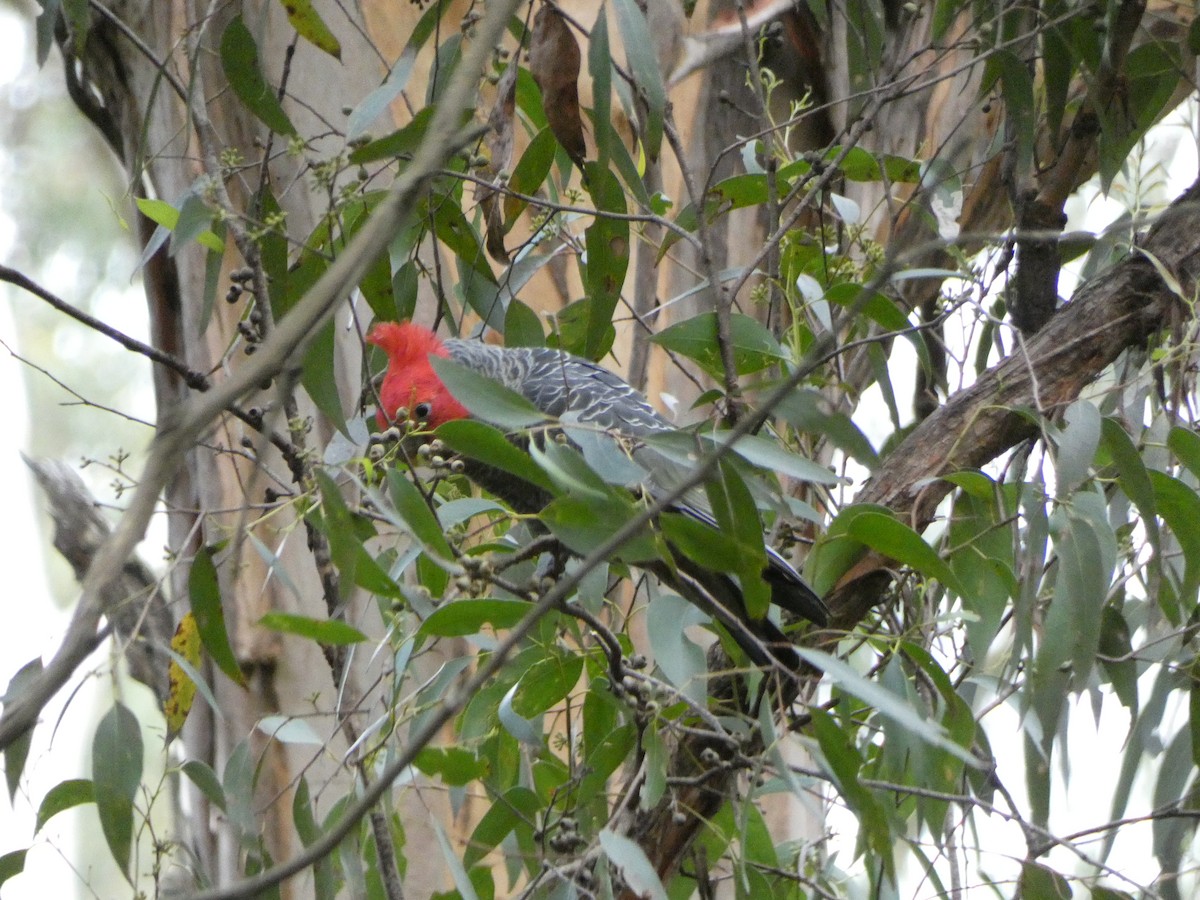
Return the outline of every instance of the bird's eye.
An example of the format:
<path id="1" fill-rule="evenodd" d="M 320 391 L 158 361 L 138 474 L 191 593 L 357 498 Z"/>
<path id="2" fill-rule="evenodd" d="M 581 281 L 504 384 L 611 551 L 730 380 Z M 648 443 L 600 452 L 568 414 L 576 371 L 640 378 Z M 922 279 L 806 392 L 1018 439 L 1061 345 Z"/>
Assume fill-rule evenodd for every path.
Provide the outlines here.
<path id="1" fill-rule="evenodd" d="M 423 421 L 428 420 L 432 412 L 432 407 L 430 403 L 426 402 L 422 402 L 415 406 L 413 412 L 414 416 L 417 421 Z"/>

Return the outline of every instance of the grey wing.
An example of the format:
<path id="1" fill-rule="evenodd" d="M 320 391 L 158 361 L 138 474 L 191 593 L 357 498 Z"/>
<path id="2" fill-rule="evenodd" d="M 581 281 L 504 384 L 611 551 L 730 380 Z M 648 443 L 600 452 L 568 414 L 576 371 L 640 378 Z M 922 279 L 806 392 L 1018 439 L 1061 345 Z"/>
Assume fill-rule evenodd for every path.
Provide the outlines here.
<path id="1" fill-rule="evenodd" d="M 636 482 L 653 496 L 663 496 L 691 472 L 700 449 L 688 435 L 682 433 L 652 407 L 643 395 L 617 375 L 594 363 L 556 350 L 541 348 L 518 348 L 504 349 L 477 342 L 452 340 L 445 343 L 453 358 L 518 392 L 549 416 L 561 420 L 595 468 L 623 473 L 619 480 L 634 488 Z M 784 557 L 767 547 L 768 561 L 764 576 L 772 590 L 772 603 L 824 626 L 829 612 L 822 601 Z M 717 528 L 716 520 L 705 510 L 703 491 L 697 488 L 686 493 L 675 509 Z M 654 438 L 650 443 L 638 439 Z"/>
<path id="2" fill-rule="evenodd" d="M 672 429 L 673 425 L 651 406 L 644 396 L 616 374 L 592 362 L 554 350 L 534 349 L 528 351 L 530 368 L 521 390 L 529 400 L 549 414 L 561 418 L 570 413 L 576 421 L 632 437 Z"/>
<path id="3" fill-rule="evenodd" d="M 550 417 L 561 418 L 571 413 L 574 420 L 628 436 L 634 436 L 673 429 L 672 424 L 658 413 L 641 394 L 616 374 L 594 363 L 561 351 L 544 348 L 501 348 L 475 341 L 452 339 L 444 343 L 453 359 L 521 394 Z"/>

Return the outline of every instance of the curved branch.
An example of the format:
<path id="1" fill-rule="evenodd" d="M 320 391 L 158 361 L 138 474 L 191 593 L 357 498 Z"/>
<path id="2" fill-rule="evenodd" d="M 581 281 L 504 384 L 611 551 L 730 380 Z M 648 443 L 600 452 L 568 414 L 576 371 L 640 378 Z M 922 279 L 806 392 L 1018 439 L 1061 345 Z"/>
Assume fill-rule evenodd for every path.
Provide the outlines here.
<path id="1" fill-rule="evenodd" d="M 940 501 L 953 487 L 943 476 L 965 469 L 983 466 L 1037 433 L 1037 425 L 1025 413 L 1031 408 L 1046 416 L 1068 405 L 1125 350 L 1143 347 L 1147 340 L 1170 325 L 1183 306 L 1183 299 L 1170 290 L 1161 273 L 1170 273 L 1188 298 L 1197 288 L 1200 266 L 1200 179 L 1174 201 L 1131 255 L 1102 275 L 1079 288 L 1072 301 L 1055 314 L 1034 338 L 983 374 L 973 385 L 959 392 L 914 430 L 869 482 L 857 500 L 886 506 L 918 532 L 930 523 Z M 864 596 L 856 586 L 858 578 L 885 569 L 888 561 L 870 554 L 836 592 L 831 604 L 838 628 L 855 623 L 878 596 Z"/>

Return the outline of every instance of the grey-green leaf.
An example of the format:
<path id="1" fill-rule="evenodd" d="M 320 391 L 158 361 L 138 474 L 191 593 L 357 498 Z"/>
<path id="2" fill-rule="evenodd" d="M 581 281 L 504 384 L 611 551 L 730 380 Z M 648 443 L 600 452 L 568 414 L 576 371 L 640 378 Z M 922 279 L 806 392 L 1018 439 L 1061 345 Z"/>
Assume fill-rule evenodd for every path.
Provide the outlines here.
<path id="1" fill-rule="evenodd" d="M 143 748 L 140 724 L 130 710 L 118 702 L 114 705 L 97 726 L 92 746 L 92 762 L 94 794 L 103 833 L 113 857 L 123 873 L 128 877 L 134 826 L 133 799 L 141 780 L 143 761 Z"/>
<path id="2" fill-rule="evenodd" d="M 546 415 L 528 400 L 495 381 L 481 375 L 462 365 L 451 360 L 434 356 L 429 359 L 437 375 L 452 395 L 476 417 L 505 429 L 520 429 L 546 421 Z"/>

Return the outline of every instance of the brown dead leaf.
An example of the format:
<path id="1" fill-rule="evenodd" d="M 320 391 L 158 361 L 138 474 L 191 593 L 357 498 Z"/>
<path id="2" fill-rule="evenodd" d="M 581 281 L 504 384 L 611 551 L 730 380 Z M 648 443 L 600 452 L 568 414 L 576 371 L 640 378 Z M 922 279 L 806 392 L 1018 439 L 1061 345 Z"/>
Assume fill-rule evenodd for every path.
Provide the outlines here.
<path id="1" fill-rule="evenodd" d="M 489 255 L 498 262 L 505 264 L 509 261 L 504 242 L 505 231 L 503 210 L 498 188 L 501 175 L 509 169 L 513 156 L 514 140 L 515 90 L 518 67 L 514 58 L 498 82 L 496 99 L 488 119 L 488 130 L 486 140 L 489 162 L 483 172 L 492 184 L 477 188 L 477 197 L 484 215 L 486 235 L 485 240 Z"/>
<path id="2" fill-rule="evenodd" d="M 529 53 L 530 72 L 542 92 L 544 109 L 552 132 L 574 162 L 582 169 L 586 156 L 586 143 L 584 138 L 577 84 L 581 65 L 581 52 L 568 24 L 556 8 L 544 2 L 535 18 Z"/>

